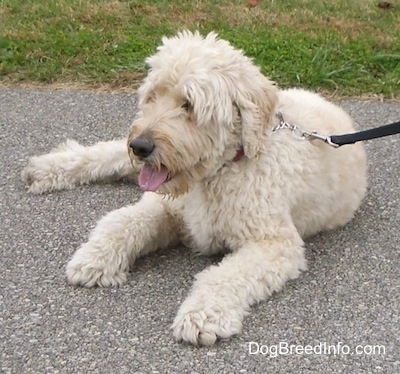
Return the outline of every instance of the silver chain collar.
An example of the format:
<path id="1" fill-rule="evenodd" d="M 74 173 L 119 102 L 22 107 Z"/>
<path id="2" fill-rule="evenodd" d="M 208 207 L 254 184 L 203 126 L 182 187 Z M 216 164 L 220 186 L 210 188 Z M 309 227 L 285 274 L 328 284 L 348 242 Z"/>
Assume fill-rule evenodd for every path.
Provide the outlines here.
<path id="1" fill-rule="evenodd" d="M 330 136 L 322 135 L 315 131 L 310 132 L 303 130 L 299 127 L 295 125 L 290 124 L 285 121 L 281 112 L 276 112 L 276 116 L 279 120 L 279 124 L 272 129 L 272 133 L 276 132 L 283 129 L 287 129 L 291 131 L 297 137 L 302 140 L 313 140 L 315 139 L 323 141 L 329 145 L 338 149 L 339 145 L 334 143 L 333 143 Z"/>

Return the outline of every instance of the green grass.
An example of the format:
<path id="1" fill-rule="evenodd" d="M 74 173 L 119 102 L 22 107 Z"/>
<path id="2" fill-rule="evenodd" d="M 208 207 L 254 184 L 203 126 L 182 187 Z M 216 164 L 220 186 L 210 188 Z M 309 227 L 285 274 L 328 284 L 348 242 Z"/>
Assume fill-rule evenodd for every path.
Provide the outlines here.
<path id="1" fill-rule="evenodd" d="M 400 98 L 400 0 L 392 0 L 394 9 L 380 9 L 376 0 L 261 0 L 258 6 L 249 8 L 246 0 L 216 1 L 89 0 L 0 0 L 0 81 L 4 84 L 78 84 L 90 87 L 103 86 L 114 88 L 136 88 L 145 73 L 144 58 L 153 52 L 163 35 L 172 35 L 183 28 L 198 29 L 204 33 L 214 30 L 253 57 L 265 73 L 282 87 L 299 86 L 342 96 L 376 96 L 388 98 Z"/>

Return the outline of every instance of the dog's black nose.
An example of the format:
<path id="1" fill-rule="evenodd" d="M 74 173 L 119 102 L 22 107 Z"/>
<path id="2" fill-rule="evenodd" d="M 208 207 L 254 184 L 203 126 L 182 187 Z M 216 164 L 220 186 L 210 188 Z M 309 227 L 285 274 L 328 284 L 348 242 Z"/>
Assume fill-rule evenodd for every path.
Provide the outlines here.
<path id="1" fill-rule="evenodd" d="M 155 147 L 154 143 L 150 140 L 143 137 L 139 137 L 134 139 L 129 144 L 134 154 L 139 157 L 143 159 L 149 156 L 153 151 Z"/>

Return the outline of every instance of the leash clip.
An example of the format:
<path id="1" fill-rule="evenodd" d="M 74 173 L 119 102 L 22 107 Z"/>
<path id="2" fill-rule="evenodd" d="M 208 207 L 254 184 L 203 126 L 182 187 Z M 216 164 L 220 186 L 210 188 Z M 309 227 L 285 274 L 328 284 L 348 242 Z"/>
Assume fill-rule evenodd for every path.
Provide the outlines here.
<path id="1" fill-rule="evenodd" d="M 276 116 L 279 120 L 279 124 L 272 128 L 272 134 L 282 129 L 289 129 L 296 136 L 303 140 L 311 140 L 315 139 L 320 140 L 335 148 L 348 144 L 353 144 L 357 142 L 393 135 L 400 133 L 400 121 L 386 125 L 371 129 L 348 134 L 327 136 L 319 133 L 315 131 L 311 132 L 305 131 L 295 125 L 291 125 L 285 121 L 281 112 L 277 112 Z"/>
<path id="2" fill-rule="evenodd" d="M 323 141 L 327 144 L 335 148 L 339 148 L 339 145 L 333 142 L 330 136 L 322 135 L 315 131 L 311 132 L 305 131 L 296 125 L 292 125 L 286 122 L 283 117 L 282 113 L 278 111 L 275 116 L 279 119 L 279 124 L 272 129 L 272 134 L 282 129 L 287 129 L 291 130 L 291 132 L 302 140 L 311 140 L 315 139 Z"/>
<path id="3" fill-rule="evenodd" d="M 315 132 L 307 133 L 309 134 L 308 139 L 313 140 L 311 139 L 316 139 L 324 141 L 326 143 L 331 146 L 338 149 L 339 145 L 333 142 L 330 136 L 326 136 L 318 133 L 314 131 Z"/>

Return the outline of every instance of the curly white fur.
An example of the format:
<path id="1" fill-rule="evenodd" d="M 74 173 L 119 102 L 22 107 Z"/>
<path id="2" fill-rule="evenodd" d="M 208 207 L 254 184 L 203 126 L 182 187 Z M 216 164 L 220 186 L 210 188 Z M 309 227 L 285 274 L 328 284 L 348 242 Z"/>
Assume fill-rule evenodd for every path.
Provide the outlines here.
<path id="1" fill-rule="evenodd" d="M 353 132 L 353 123 L 344 111 L 313 93 L 298 89 L 278 90 L 243 53 L 212 33 L 204 38 L 197 33 L 183 32 L 172 38 L 164 39 L 156 54 L 147 60 L 151 70 L 140 89 L 140 111 L 128 137 L 128 144 L 139 138 L 150 140 L 155 149 L 140 162 L 129 146 L 129 158 L 125 140 L 102 143 L 86 148 L 71 142 L 47 155 L 31 158 L 22 175 L 34 193 L 65 188 L 114 176 L 123 177 L 140 172 L 139 181 L 147 180 L 143 187 L 156 192 L 146 192 L 139 203 L 114 211 L 103 218 L 91 234 L 88 241 L 79 248 L 67 266 L 67 278 L 72 284 L 90 287 L 120 285 L 126 281 L 128 272 L 137 257 L 158 249 L 183 243 L 200 254 L 209 254 L 224 250 L 230 251 L 219 265 L 211 267 L 198 274 L 191 293 L 180 309 L 173 324 L 173 333 L 176 339 L 195 344 L 211 345 L 219 338 L 227 338 L 240 332 L 243 319 L 252 304 L 262 300 L 282 288 L 287 280 L 296 278 L 306 266 L 302 239 L 323 230 L 334 228 L 349 222 L 366 192 L 366 157 L 362 145 L 355 145 L 334 149 L 321 142 L 302 141 L 286 131 L 271 134 L 272 127 L 277 124 L 276 111 L 282 112 L 286 120 L 307 130 L 328 134 Z M 244 157 L 234 157 L 243 150 Z"/>

